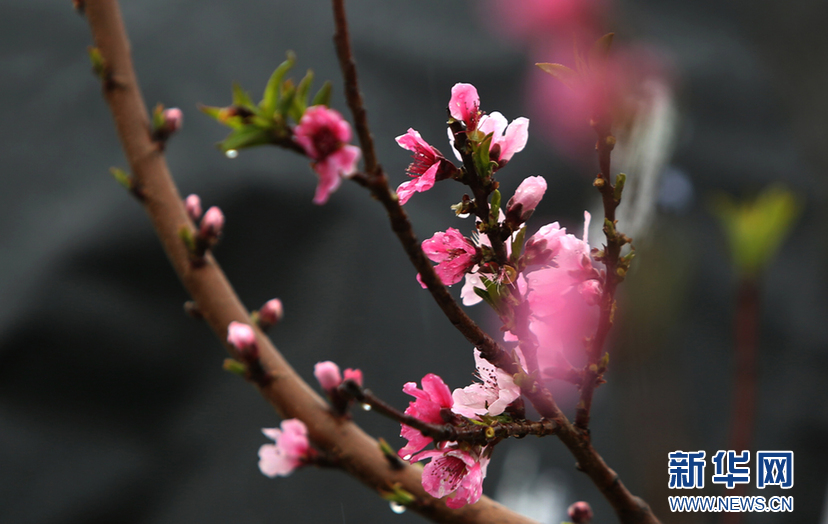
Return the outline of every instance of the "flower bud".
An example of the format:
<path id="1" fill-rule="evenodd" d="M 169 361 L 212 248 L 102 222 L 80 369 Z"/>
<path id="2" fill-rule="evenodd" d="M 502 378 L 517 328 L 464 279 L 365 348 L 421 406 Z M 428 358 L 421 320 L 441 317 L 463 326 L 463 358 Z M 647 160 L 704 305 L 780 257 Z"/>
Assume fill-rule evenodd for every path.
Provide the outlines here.
<path id="1" fill-rule="evenodd" d="M 573 524 L 589 524 L 593 517 L 593 513 L 589 504 L 583 501 L 579 501 L 571 505 L 568 509 L 568 514 Z"/>
<path id="2" fill-rule="evenodd" d="M 344 380 L 350 380 L 354 382 L 361 387 L 363 384 L 363 378 L 362 373 L 360 369 L 355 369 L 347 368 L 344 372 Z"/>
<path id="3" fill-rule="evenodd" d="M 508 201 L 506 214 L 508 222 L 519 225 L 527 221 L 541 200 L 547 188 L 547 184 L 544 178 L 540 176 L 527 177 L 518 187 L 513 197 Z"/>
<path id="4" fill-rule="evenodd" d="M 214 206 L 207 210 L 201 222 L 200 233 L 203 237 L 214 239 L 218 238 L 221 234 L 224 224 L 224 216 L 221 210 L 218 207 Z"/>
<path id="5" fill-rule="evenodd" d="M 331 361 L 326 361 L 322 362 L 318 362 L 314 367 L 314 375 L 317 380 L 324 391 L 330 392 L 336 389 L 342 382 L 342 377 L 338 365 Z"/>
<path id="6" fill-rule="evenodd" d="M 245 357 L 256 358 L 258 354 L 258 348 L 255 333 L 251 326 L 240 322 L 232 321 L 228 326 L 228 333 L 227 338 L 228 342 L 238 350 L 241 355 Z"/>
<path id="7" fill-rule="evenodd" d="M 284 315 L 282 302 L 278 299 L 274 298 L 265 303 L 258 312 L 258 324 L 263 330 L 280 322 Z"/>
<path id="8" fill-rule="evenodd" d="M 171 135 L 180 129 L 183 123 L 183 112 L 178 108 L 169 108 L 164 110 L 163 115 L 164 127 L 167 135 Z"/>
<path id="9" fill-rule="evenodd" d="M 185 200 L 185 207 L 188 215 L 194 222 L 198 221 L 202 214 L 202 208 L 201 201 L 199 196 L 195 194 L 190 194 Z"/>

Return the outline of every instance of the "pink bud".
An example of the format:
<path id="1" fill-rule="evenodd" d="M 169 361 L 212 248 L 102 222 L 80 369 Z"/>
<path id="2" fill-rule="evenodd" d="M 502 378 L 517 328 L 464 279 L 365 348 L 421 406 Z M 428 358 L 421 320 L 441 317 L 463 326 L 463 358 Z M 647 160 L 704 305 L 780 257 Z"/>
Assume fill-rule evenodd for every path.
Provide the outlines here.
<path id="1" fill-rule="evenodd" d="M 525 222 L 531 215 L 541 200 L 547 188 L 547 184 L 545 180 L 542 176 L 535 176 L 533 177 L 528 177 L 520 184 L 515 193 L 508 203 L 507 208 L 507 217 L 519 223 Z"/>
<path id="2" fill-rule="evenodd" d="M 214 206 L 207 210 L 202 220 L 200 230 L 201 235 L 212 238 L 217 238 L 221 234 L 224 224 L 224 216 L 221 210 L 218 207 Z"/>
<path id="3" fill-rule="evenodd" d="M 178 108 L 168 108 L 170 109 L 165 109 L 163 113 L 165 130 L 168 135 L 174 133 L 180 129 L 183 123 L 183 112 Z"/>
<path id="4" fill-rule="evenodd" d="M 185 200 L 185 206 L 188 216 L 196 223 L 202 214 L 202 210 L 201 201 L 199 196 L 195 194 L 190 194 Z"/>
<path id="5" fill-rule="evenodd" d="M 342 377 L 338 365 L 331 361 L 324 361 L 316 364 L 314 368 L 314 375 L 320 384 L 323 390 L 330 392 L 339 386 L 342 382 Z"/>
<path id="6" fill-rule="evenodd" d="M 593 513 L 589 504 L 583 501 L 579 501 L 571 505 L 568 509 L 568 514 L 573 523 L 574 524 L 587 524 L 593 519 Z"/>
<path id="7" fill-rule="evenodd" d="M 344 380 L 350 380 L 356 383 L 357 385 L 362 386 L 363 384 L 363 378 L 362 373 L 360 369 L 355 369 L 347 368 L 344 372 Z"/>
<path id="8" fill-rule="evenodd" d="M 241 353 L 246 354 L 254 354 L 258 350 L 257 345 L 255 332 L 250 325 L 235 321 L 232 321 L 228 326 L 228 330 L 227 341 Z"/>
<path id="9" fill-rule="evenodd" d="M 258 313 L 259 315 L 259 325 L 264 328 L 272 326 L 280 322 L 284 315 L 282 302 L 278 299 L 274 298 L 265 303 L 260 309 Z"/>

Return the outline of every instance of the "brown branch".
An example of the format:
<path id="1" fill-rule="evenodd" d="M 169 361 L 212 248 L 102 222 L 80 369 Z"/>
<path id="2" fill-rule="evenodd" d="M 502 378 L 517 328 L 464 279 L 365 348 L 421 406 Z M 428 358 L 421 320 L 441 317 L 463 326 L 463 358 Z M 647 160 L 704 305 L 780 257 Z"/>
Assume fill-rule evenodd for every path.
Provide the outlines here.
<path id="1" fill-rule="evenodd" d="M 597 176 L 594 184 L 601 193 L 604 210 L 604 231 L 607 241 L 602 259 L 605 266 L 605 274 L 601 299 L 598 326 L 595 334 L 590 341 L 587 351 L 587 362 L 585 366 L 580 398 L 576 411 L 575 425 L 580 429 L 588 430 L 592 401 L 595 388 L 603 382 L 602 376 L 603 372 L 598 366 L 606 340 L 613 323 L 615 304 L 615 291 L 620 280 L 617 273 L 621 249 L 627 239 L 615 230 L 615 211 L 620 202 L 620 195 L 616 195 L 616 188 L 612 181 L 610 171 L 610 156 L 615 144 L 615 138 L 611 133 L 611 117 L 607 114 L 593 120 L 593 126 L 598 136 L 596 147 L 601 171 Z"/>
<path id="2" fill-rule="evenodd" d="M 542 417 L 554 423 L 559 437 L 578 461 L 579 468 L 588 475 L 611 504 L 623 524 L 660 524 L 646 503 L 629 492 L 613 470 L 609 468 L 598 453 L 592 448 L 588 431 L 579 429 L 570 422 L 559 408 L 548 390 L 531 375 L 526 375 L 518 363 L 465 314 L 438 278 L 430 262 L 425 256 L 405 212 L 388 186 L 387 178 L 378 164 L 375 172 L 370 172 L 366 154 L 366 174 L 358 174 L 354 180 L 368 189 L 385 207 L 393 229 L 410 259 L 437 303 L 455 327 L 480 350 L 483 358 L 507 372 L 521 377 L 521 390 Z M 373 145 L 361 97 L 351 95 L 359 93 L 354 62 L 351 53 L 343 0 L 332 0 L 335 14 L 337 52 L 343 72 L 346 95 L 357 125 L 363 149 L 369 148 L 373 152 Z M 609 148 L 601 159 L 609 180 Z M 615 280 L 613 271 L 610 299 L 613 303 Z M 607 326 L 611 325 L 611 309 L 607 309 Z M 614 206 L 611 215 L 614 222 Z M 592 377 L 593 383 L 598 377 Z"/>
<path id="3" fill-rule="evenodd" d="M 87 0 L 86 14 L 96 43 L 118 84 L 108 83 L 103 93 L 115 120 L 115 125 L 131 170 L 145 195 L 143 203 L 172 265 L 187 290 L 198 305 L 199 312 L 221 340 L 226 340 L 226 328 L 231 321 L 250 322 L 248 314 L 212 255 L 207 254 L 203 265 L 196 267 L 190 262 L 187 250 L 177 233 L 182 225 L 192 226 L 162 154 L 151 140 L 148 115 L 132 65 L 127 38 L 117 2 L 113 0 Z M 328 406 L 296 373 L 263 333 L 256 329 L 262 364 L 273 380 L 259 391 L 283 417 L 294 417 L 304 421 L 314 444 L 333 457 L 342 468 L 375 491 L 389 491 L 395 483 L 416 497 L 409 508 L 438 522 L 519 524 L 533 522 L 484 497 L 476 504 L 453 511 L 423 491 L 419 468 L 407 467 L 399 470 L 392 468 L 376 442 L 352 422 L 333 415 Z"/>

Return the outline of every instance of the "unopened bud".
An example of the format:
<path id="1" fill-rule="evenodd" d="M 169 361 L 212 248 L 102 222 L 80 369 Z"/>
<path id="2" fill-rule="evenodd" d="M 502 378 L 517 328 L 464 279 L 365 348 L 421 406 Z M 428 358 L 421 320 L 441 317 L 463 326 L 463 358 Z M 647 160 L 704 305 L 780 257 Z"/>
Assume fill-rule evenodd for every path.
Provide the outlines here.
<path id="1" fill-rule="evenodd" d="M 163 115 L 165 129 L 167 134 L 170 135 L 176 132 L 182 127 L 183 121 L 183 112 L 178 108 L 169 108 L 164 110 Z"/>
<path id="2" fill-rule="evenodd" d="M 514 195 L 507 204 L 507 219 L 517 220 L 521 223 L 525 222 L 530 217 L 542 198 L 547 188 L 547 184 L 545 180 L 542 176 L 534 176 L 532 177 L 527 177 L 518 187 Z"/>
<path id="3" fill-rule="evenodd" d="M 258 312 L 258 323 L 261 328 L 264 329 L 268 328 L 280 322 L 284 315 L 284 312 L 282 302 L 278 299 L 274 298 L 265 303 Z"/>
<path id="4" fill-rule="evenodd" d="M 200 231 L 201 235 L 208 238 L 215 239 L 220 236 L 224 226 L 224 216 L 221 210 L 218 207 L 214 206 L 207 210 L 201 222 Z"/>
<path id="5" fill-rule="evenodd" d="M 344 372 L 344 380 L 350 380 L 352 381 L 361 387 L 363 384 L 363 378 L 362 373 L 360 369 L 355 369 L 347 368 Z"/>
<path id="6" fill-rule="evenodd" d="M 201 201 L 199 196 L 195 194 L 190 194 L 185 200 L 185 207 L 188 215 L 192 221 L 197 223 L 202 214 L 202 208 Z"/>
<path id="7" fill-rule="evenodd" d="M 593 517 L 593 513 L 589 504 L 583 501 L 579 501 L 571 505 L 568 509 L 568 514 L 573 524 L 589 524 Z"/>
<path id="8" fill-rule="evenodd" d="M 228 325 L 228 333 L 227 338 L 228 342 L 237 349 L 242 356 L 255 359 L 258 355 L 258 349 L 255 332 L 250 325 L 239 322 L 233 321 Z"/>
<path id="9" fill-rule="evenodd" d="M 318 362 L 314 367 L 314 375 L 317 380 L 324 391 L 330 392 L 337 388 L 342 382 L 342 377 L 338 365 L 331 361 L 326 361 L 322 362 Z"/>

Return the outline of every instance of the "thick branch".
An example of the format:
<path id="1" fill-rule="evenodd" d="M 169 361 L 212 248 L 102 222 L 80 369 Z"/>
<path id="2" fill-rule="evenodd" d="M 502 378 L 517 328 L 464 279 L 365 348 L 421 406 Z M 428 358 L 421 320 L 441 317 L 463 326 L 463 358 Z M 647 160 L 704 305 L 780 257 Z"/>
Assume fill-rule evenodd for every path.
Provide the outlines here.
<path id="1" fill-rule="evenodd" d="M 226 327 L 232 320 L 250 323 L 248 314 L 213 257 L 208 253 L 202 266 L 195 267 L 191 264 L 185 247 L 178 236 L 178 229 L 185 225 L 192 227 L 161 152 L 151 139 L 148 116 L 132 66 L 128 42 L 116 0 L 86 0 L 86 13 L 95 40 L 113 80 L 105 84 L 104 95 L 111 110 L 131 171 L 145 198 L 143 203 L 174 269 L 198 306 L 201 314 L 221 340 L 226 340 Z M 427 495 L 422 488 L 419 468 L 392 469 L 375 441 L 352 422 L 333 416 L 328 406 L 294 371 L 265 335 L 256 330 L 262 364 L 274 379 L 259 391 L 282 416 L 299 418 L 306 424 L 313 443 L 336 458 L 340 466 L 373 490 L 389 490 L 395 482 L 417 498 L 410 508 L 438 522 L 519 524 L 533 522 L 484 497 L 477 503 L 458 510 L 450 510 L 442 502 Z"/>

